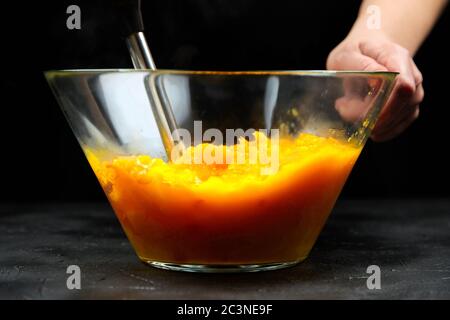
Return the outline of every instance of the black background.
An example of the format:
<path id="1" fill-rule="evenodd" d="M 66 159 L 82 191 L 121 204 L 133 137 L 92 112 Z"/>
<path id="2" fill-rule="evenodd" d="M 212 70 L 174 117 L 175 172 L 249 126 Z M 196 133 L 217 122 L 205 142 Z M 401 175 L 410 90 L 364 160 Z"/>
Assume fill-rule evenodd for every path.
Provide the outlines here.
<path id="1" fill-rule="evenodd" d="M 0 78 L 1 106 L 1 120 L 0 131 L 2 144 L 0 202 L 98 200 L 104 197 L 42 74 L 44 70 L 66 68 L 105 68 L 132 67 L 124 42 L 116 30 L 118 16 L 107 9 L 109 1 L 74 1 L 1 2 L 1 14 L 2 74 Z M 274 1 L 234 0 L 143 0 L 143 11 L 146 33 L 158 68 L 217 70 L 296 69 L 324 69 L 328 52 L 343 39 L 354 21 L 360 1 L 322 1 L 280 0 Z M 423 73 L 426 95 L 419 120 L 405 133 L 398 138 L 382 144 L 369 141 L 344 190 L 343 197 L 444 197 L 449 195 L 448 131 L 450 126 L 449 84 L 450 60 L 448 45 L 450 26 L 450 14 L 448 8 L 414 59 Z M 66 25 L 66 9 L 71 3 L 81 6 L 81 30 L 67 30 Z"/>

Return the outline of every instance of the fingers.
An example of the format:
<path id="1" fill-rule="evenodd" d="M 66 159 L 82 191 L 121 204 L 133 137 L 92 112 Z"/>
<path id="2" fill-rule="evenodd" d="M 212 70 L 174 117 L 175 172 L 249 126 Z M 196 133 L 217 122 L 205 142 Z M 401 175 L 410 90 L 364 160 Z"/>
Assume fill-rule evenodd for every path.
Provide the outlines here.
<path id="1" fill-rule="evenodd" d="M 339 114 L 345 121 L 352 122 L 360 121 L 362 119 L 366 116 L 368 109 L 368 104 L 361 100 L 361 98 L 355 97 L 350 97 L 345 96 L 338 98 L 335 102 L 335 107 Z"/>
<path id="2" fill-rule="evenodd" d="M 373 131 L 372 135 L 379 137 L 394 137 L 394 135 L 390 135 L 394 132 L 398 132 L 397 128 L 402 124 L 408 121 L 409 119 L 414 118 L 412 115 L 417 114 L 419 106 L 417 105 L 411 107 L 405 108 L 399 113 L 397 117 L 388 118 L 388 120 L 381 125 L 377 124 L 377 125 Z"/>
<path id="3" fill-rule="evenodd" d="M 414 77 L 416 86 L 418 86 L 423 83 L 423 78 L 422 74 L 418 68 L 417 67 L 413 60 L 414 59 L 411 59 L 411 63 Z"/>
<path id="4" fill-rule="evenodd" d="M 423 101 L 425 94 L 424 89 L 422 84 L 419 84 L 412 98 L 411 99 L 410 104 L 413 105 L 418 105 Z"/>
<path id="5" fill-rule="evenodd" d="M 424 92 L 422 84 L 423 78 L 421 73 L 418 69 L 407 50 L 397 45 L 390 44 L 385 45 L 368 41 L 360 45 L 361 52 L 376 60 L 380 63 L 386 66 L 388 70 L 395 71 L 400 73 L 398 77 L 390 99 L 381 113 L 378 121 L 373 131 L 372 138 L 377 141 L 384 141 L 393 138 L 403 131 L 418 117 L 419 111 L 419 105 L 422 101 L 424 97 Z"/>
<path id="6" fill-rule="evenodd" d="M 424 95 L 424 90 L 421 83 L 417 88 L 413 96 L 410 98 L 408 102 L 401 105 L 395 105 L 395 102 L 389 102 L 379 119 L 372 133 L 372 139 L 375 141 L 384 141 L 395 137 L 403 131 L 415 120 L 416 120 L 419 114 L 419 104 L 423 101 Z"/>
<path id="7" fill-rule="evenodd" d="M 342 77 L 343 95 L 335 100 L 335 108 L 343 119 L 350 122 L 362 121 L 367 115 L 368 111 L 370 110 L 371 104 L 369 101 L 368 92 L 378 92 L 382 82 L 380 79 L 372 79 L 348 77 Z"/>
<path id="8" fill-rule="evenodd" d="M 419 106 L 416 106 L 415 111 L 407 118 L 394 127 L 392 130 L 379 133 L 374 132 L 371 137 L 372 139 L 373 140 L 377 142 L 381 142 L 389 140 L 397 136 L 410 126 L 418 117 L 420 111 Z"/>

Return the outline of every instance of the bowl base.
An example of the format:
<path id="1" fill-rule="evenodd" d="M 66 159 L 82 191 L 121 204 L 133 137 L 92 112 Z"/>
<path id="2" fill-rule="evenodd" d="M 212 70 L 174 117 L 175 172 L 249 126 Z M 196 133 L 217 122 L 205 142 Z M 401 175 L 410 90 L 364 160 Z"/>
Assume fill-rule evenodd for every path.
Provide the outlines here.
<path id="1" fill-rule="evenodd" d="M 192 264 L 181 264 L 162 262 L 141 260 L 146 264 L 156 268 L 174 271 L 190 272 L 201 273 L 231 273 L 254 272 L 269 271 L 281 269 L 290 267 L 295 265 L 303 261 L 307 257 L 305 257 L 296 261 L 290 262 L 273 263 L 261 264 L 244 264 L 240 265 L 236 264 L 224 265 L 214 265 Z"/>

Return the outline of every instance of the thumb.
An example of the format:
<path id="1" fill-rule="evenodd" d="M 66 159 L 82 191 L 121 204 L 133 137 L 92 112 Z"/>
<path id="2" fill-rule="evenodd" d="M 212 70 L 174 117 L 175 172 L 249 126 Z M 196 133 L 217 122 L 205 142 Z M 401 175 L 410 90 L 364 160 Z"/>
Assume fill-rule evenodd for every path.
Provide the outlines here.
<path id="1" fill-rule="evenodd" d="M 378 63 L 376 60 L 357 51 L 345 51 L 337 53 L 335 57 L 332 57 L 333 53 L 332 53 L 327 61 L 327 69 L 336 70 L 341 70 L 364 71 L 387 71 L 386 67 Z"/>

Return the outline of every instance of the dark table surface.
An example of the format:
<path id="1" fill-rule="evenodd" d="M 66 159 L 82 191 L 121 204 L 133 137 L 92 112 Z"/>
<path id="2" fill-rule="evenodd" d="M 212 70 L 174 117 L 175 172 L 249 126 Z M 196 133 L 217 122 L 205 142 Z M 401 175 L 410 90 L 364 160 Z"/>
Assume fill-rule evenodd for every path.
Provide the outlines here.
<path id="1" fill-rule="evenodd" d="M 258 273 L 234 274 L 194 274 L 160 270 L 149 267 L 138 261 L 109 206 L 105 204 L 55 204 L 33 205 L 0 205 L 0 298 L 7 299 L 181 299 L 414 299 L 450 299 L 450 200 L 348 200 L 339 202 L 308 259 L 297 266 L 282 270 Z M 68 290 L 66 285 L 67 275 L 66 270 L 69 265 L 78 265 L 81 270 L 81 290 Z M 381 270 L 381 290 L 368 290 L 366 283 L 369 275 L 366 271 L 369 265 L 378 265 Z"/>

